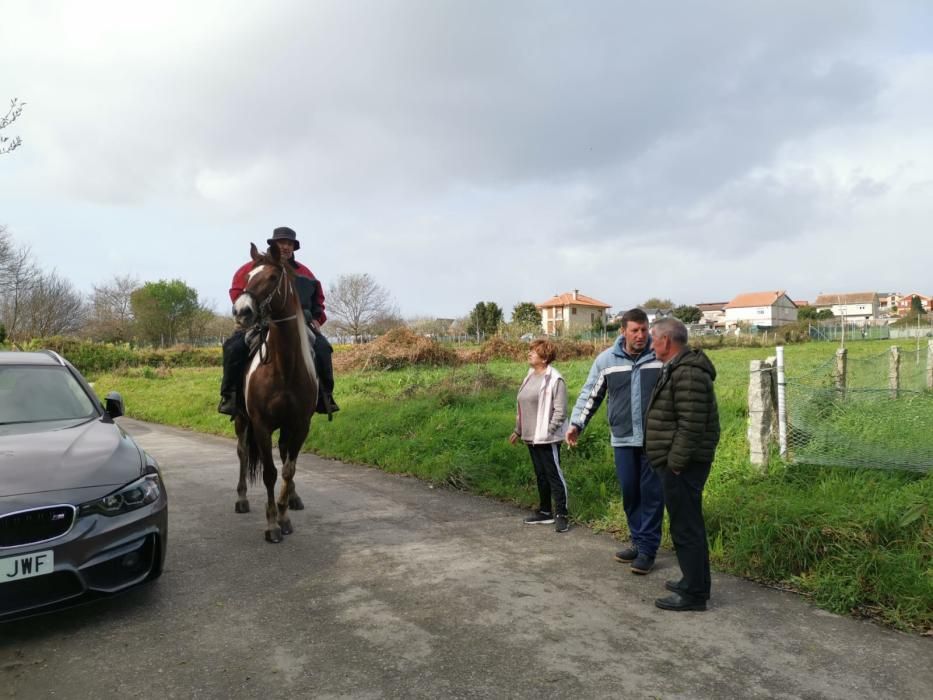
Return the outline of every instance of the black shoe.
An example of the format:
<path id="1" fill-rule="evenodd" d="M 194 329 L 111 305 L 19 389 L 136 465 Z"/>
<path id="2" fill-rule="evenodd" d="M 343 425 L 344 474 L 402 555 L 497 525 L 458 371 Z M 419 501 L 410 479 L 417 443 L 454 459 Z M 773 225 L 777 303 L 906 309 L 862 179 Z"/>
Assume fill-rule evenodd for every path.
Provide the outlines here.
<path id="1" fill-rule="evenodd" d="M 557 533 L 561 533 L 566 532 L 569 528 L 569 523 L 566 515 L 557 515 L 555 521 L 555 529 Z"/>
<path id="2" fill-rule="evenodd" d="M 682 579 L 676 581 L 671 579 L 665 581 L 665 588 L 669 591 L 676 593 L 683 593 L 684 589 L 682 587 Z"/>
<path id="3" fill-rule="evenodd" d="M 653 568 L 656 559 L 640 553 L 634 560 L 631 565 L 631 570 L 633 574 L 642 575 L 648 574 Z"/>
<path id="4" fill-rule="evenodd" d="M 680 593 L 672 593 L 672 595 L 662 598 L 656 599 L 655 604 L 660 609 L 676 611 L 705 611 L 707 606 L 705 601 L 687 597 Z"/>
<path id="5" fill-rule="evenodd" d="M 632 546 L 619 551 L 615 553 L 614 558 L 616 561 L 624 563 L 629 563 L 635 560 L 638 555 L 638 551 L 636 547 Z"/>
<path id="6" fill-rule="evenodd" d="M 222 398 L 218 407 L 218 412 L 222 414 L 233 416 L 237 413 L 236 396 L 235 392 L 222 393 Z"/>
<path id="7" fill-rule="evenodd" d="M 550 513 L 542 511 L 536 511 L 535 513 L 525 518 L 523 522 L 526 524 L 551 524 L 555 522 L 554 516 Z"/>

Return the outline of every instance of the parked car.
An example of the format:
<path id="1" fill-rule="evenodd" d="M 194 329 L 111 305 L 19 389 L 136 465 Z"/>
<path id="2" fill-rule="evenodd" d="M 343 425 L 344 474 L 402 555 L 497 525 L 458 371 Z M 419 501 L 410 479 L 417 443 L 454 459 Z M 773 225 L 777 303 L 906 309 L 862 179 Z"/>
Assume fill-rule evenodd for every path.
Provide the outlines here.
<path id="1" fill-rule="evenodd" d="M 118 592 L 160 576 L 167 548 L 167 497 L 158 465 L 114 420 L 124 412 L 123 399 L 115 392 L 108 395 L 103 406 L 90 386 L 73 365 L 52 351 L 22 352 L 0 351 L 0 621 L 45 612 Z"/>

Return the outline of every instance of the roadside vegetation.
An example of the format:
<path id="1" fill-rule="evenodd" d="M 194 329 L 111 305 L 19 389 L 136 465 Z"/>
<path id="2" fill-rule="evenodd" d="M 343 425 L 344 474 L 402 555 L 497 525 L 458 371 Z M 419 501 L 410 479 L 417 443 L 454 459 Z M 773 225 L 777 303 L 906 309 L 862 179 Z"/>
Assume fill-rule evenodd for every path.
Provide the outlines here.
<path id="1" fill-rule="evenodd" d="M 708 351 L 720 374 L 716 382 L 722 421 L 722 439 L 706 493 L 705 506 L 714 568 L 803 594 L 830 611 L 870 617 L 903 630 L 933 633 L 933 475 L 898 471 L 775 464 L 763 475 L 749 464 L 746 439 L 748 362 L 774 353 L 770 348 L 721 348 Z M 479 346 L 456 352 L 432 346 L 402 347 L 411 340 L 396 336 L 392 349 L 373 345 L 342 351 L 335 358 L 339 367 L 358 367 L 339 372 L 337 396 L 342 409 L 331 424 L 316 418 L 307 447 L 322 456 L 367 464 L 531 507 L 537 498 L 527 452 L 506 442 L 514 417 L 514 394 L 527 367 L 515 357 L 526 345 Z M 232 437 L 232 422 L 215 412 L 220 374 L 219 366 L 127 364 L 104 373 L 75 363 L 94 377 L 97 392 L 121 391 L 131 417 Z M 562 461 L 571 491 L 570 504 L 573 520 L 626 537 L 603 409 L 592 422 L 576 450 L 564 449 Z M 835 344 L 811 343 L 786 347 L 788 365 L 801 368 L 822 365 L 833 355 Z M 578 359 L 559 359 L 556 363 L 567 379 L 572 399 L 582 386 L 595 351 L 591 343 Z M 890 341 L 867 341 L 850 346 L 850 357 L 883 353 Z M 231 450 L 230 489 L 234 488 L 236 456 Z M 875 429 L 867 417 L 863 431 Z"/>

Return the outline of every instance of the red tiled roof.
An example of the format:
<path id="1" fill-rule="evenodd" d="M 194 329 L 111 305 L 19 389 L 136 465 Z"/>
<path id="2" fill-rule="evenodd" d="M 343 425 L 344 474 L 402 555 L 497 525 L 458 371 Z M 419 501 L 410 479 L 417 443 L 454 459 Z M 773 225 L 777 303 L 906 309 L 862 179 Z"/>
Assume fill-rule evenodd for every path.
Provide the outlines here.
<path id="1" fill-rule="evenodd" d="M 561 307 L 574 305 L 579 306 L 587 306 L 605 309 L 611 308 L 611 305 L 578 292 L 575 299 L 573 292 L 568 292 L 557 295 L 541 303 L 535 305 L 538 309 L 542 308 Z"/>
<path id="2" fill-rule="evenodd" d="M 784 295 L 785 291 L 782 290 L 778 291 L 774 291 L 756 292 L 740 294 L 731 300 L 724 308 L 740 308 L 770 306 L 774 304 L 780 296 Z"/>
<path id="3" fill-rule="evenodd" d="M 824 294 L 818 295 L 814 304 L 815 307 L 827 307 L 842 304 L 871 303 L 876 297 L 876 292 L 860 292 L 856 293 Z"/>

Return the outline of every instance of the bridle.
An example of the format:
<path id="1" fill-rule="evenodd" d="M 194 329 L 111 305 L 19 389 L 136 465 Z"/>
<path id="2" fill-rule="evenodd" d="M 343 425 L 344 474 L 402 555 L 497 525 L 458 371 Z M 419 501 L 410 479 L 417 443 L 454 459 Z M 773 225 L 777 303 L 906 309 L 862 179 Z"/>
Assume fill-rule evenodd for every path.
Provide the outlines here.
<path id="1" fill-rule="evenodd" d="M 257 320 L 254 326 L 267 327 L 269 323 L 282 323 L 297 319 L 297 314 L 293 314 L 289 316 L 281 318 L 271 318 L 271 304 L 276 295 L 282 296 L 283 300 L 286 304 L 292 293 L 292 286 L 288 277 L 288 273 L 283 267 L 281 276 L 278 283 L 264 299 L 260 301 L 257 296 L 248 290 L 244 290 L 242 294 L 247 295 L 253 299 L 257 307 Z"/>

